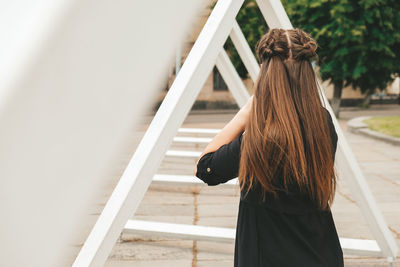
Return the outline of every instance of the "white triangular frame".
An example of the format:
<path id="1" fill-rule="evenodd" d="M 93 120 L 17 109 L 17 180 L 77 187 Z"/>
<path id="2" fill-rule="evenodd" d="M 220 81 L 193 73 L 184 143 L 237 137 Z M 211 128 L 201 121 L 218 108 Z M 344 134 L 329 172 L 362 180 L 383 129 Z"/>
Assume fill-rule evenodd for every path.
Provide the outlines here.
<path id="1" fill-rule="evenodd" d="M 190 110 L 214 65 L 215 64 L 240 107 L 246 103 L 249 94 L 223 48 L 224 41 L 230 36 L 252 79 L 255 80 L 259 71 L 259 66 L 252 53 L 235 19 L 238 12 L 245 0 L 219 0 L 215 6 L 171 87 L 163 101 L 101 214 L 74 262 L 73 266 L 102 266 L 106 260 L 119 235 L 124 229 L 130 231 L 162 234 L 172 236 L 179 236 L 183 238 L 224 241 L 234 239 L 234 229 L 161 223 L 132 220 L 128 220 L 136 211 L 165 155 L 179 129 Z M 337 155 L 335 164 L 340 176 L 345 178 L 358 205 L 376 240 L 362 240 L 341 238 L 341 243 L 344 250 L 350 253 L 386 257 L 390 263 L 396 257 L 398 248 L 374 199 L 358 164 L 350 148 L 326 98 L 324 94 L 322 96 L 332 117 L 334 125 L 338 134 L 338 144 Z M 257 0 L 258 5 L 269 27 L 289 29 L 293 28 L 283 7 L 279 0 Z M 322 83 L 318 80 L 320 88 Z"/>

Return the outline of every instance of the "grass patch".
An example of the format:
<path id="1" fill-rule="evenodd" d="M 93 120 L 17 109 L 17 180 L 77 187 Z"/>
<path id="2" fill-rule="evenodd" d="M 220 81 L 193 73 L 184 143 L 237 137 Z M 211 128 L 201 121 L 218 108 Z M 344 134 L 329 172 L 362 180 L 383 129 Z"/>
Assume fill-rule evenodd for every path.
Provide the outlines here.
<path id="1" fill-rule="evenodd" d="M 373 117 L 362 121 L 367 124 L 370 129 L 378 132 L 396 137 L 400 138 L 400 116 L 388 116 L 384 117 Z"/>

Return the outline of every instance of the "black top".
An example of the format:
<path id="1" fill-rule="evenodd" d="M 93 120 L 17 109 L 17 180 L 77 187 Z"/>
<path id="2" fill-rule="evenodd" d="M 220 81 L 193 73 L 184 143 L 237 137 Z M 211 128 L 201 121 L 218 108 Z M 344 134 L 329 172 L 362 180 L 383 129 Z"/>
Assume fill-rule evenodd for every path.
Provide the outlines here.
<path id="1" fill-rule="evenodd" d="M 245 198 L 243 190 L 240 197 L 236 231 L 234 262 L 234 267 L 278 266 L 283 267 L 303 266 L 312 267 L 316 266 L 323 267 L 335 267 L 344 266 L 343 259 L 343 254 L 330 209 L 326 211 L 320 211 L 312 201 L 296 192 L 279 192 L 279 199 L 268 198 L 262 203 L 260 185 L 251 189 Z M 222 146 L 215 152 L 210 152 L 202 156 L 198 162 L 196 176 L 206 183 L 211 186 L 226 182 L 238 176 L 240 149 L 242 134 L 241 134 L 229 143 Z M 338 137 L 329 112 L 324 108 L 327 114 L 333 146 L 333 157 L 335 156 Z"/>

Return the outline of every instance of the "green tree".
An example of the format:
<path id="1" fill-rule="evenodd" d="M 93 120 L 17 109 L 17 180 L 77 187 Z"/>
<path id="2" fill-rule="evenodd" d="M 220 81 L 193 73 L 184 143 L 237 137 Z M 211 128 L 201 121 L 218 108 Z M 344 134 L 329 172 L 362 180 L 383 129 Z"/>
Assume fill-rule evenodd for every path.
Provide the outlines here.
<path id="1" fill-rule="evenodd" d="M 400 1 L 396 0 L 281 0 L 294 28 L 298 27 L 309 33 L 317 42 L 319 46 L 317 52 L 319 56 L 319 70 L 322 80 L 329 80 L 334 87 L 334 95 L 331 103 L 336 116 L 339 116 L 342 88 L 350 85 L 354 88 L 360 87 L 362 93 L 366 93 L 367 99 L 377 89 L 383 89 L 400 73 L 398 61 L 400 54 Z M 260 37 L 267 32 L 268 28 L 254 0 L 246 0 L 236 18 L 254 53 L 254 45 Z M 225 46 L 241 77 L 245 77 L 247 72 L 229 39 Z"/>
<path id="2" fill-rule="evenodd" d="M 366 93 L 367 99 L 377 89 L 384 89 L 393 79 L 394 75 L 399 75 L 400 66 L 398 62 L 400 54 L 400 2 L 396 0 L 285 0 L 283 4 L 294 27 L 299 27 L 308 32 L 315 38 L 319 45 L 318 53 L 321 78 L 325 80 L 330 80 L 334 87 L 334 96 L 332 100 L 332 106 L 337 117 L 339 115 L 339 111 L 342 88 L 349 85 L 355 88 L 359 87 L 362 93 Z"/>

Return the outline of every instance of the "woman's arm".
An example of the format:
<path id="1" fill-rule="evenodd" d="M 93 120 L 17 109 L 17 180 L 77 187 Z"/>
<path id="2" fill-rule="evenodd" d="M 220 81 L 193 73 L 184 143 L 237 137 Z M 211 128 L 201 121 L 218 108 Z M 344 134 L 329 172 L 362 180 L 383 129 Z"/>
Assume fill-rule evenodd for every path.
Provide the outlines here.
<path id="1" fill-rule="evenodd" d="M 230 142 L 237 137 L 240 133 L 244 131 L 245 127 L 251 107 L 253 100 L 253 96 L 251 96 L 245 105 L 239 111 L 228 124 L 226 124 L 224 128 L 216 135 L 206 147 L 200 156 L 196 163 L 195 167 L 194 172 L 196 172 L 196 167 L 199 160 L 202 156 L 210 152 L 214 152 L 220 148 L 221 146 Z"/>

